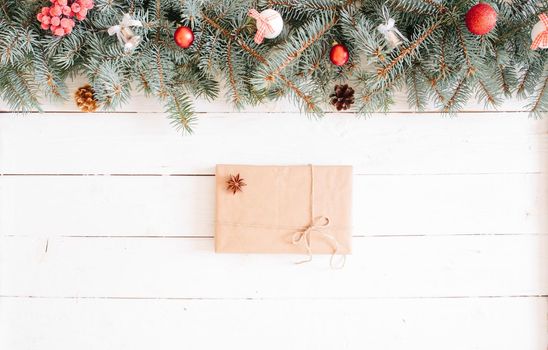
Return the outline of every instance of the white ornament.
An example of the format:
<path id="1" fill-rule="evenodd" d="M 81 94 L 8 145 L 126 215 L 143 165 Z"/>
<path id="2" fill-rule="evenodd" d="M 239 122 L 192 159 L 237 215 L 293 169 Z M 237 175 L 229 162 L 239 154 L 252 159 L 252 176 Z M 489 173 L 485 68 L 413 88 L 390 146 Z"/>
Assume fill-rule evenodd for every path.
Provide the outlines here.
<path id="1" fill-rule="evenodd" d="M 118 39 L 123 46 L 126 52 L 130 51 L 137 47 L 141 40 L 140 36 L 134 34 L 130 27 L 134 26 L 138 27 L 142 27 L 142 23 L 140 21 L 132 19 L 129 14 L 124 14 L 123 18 L 119 25 L 112 26 L 108 30 L 108 34 L 112 35 L 116 34 Z"/>
<path id="2" fill-rule="evenodd" d="M 391 47 L 394 48 L 401 44 L 402 42 L 407 40 L 395 25 L 395 19 L 391 18 L 388 12 L 388 9 L 385 5 L 382 10 L 383 14 L 383 18 L 385 22 L 384 24 L 380 24 L 377 28 L 378 31 L 383 34 L 386 40 Z"/>
<path id="3" fill-rule="evenodd" d="M 546 28 L 543 22 L 539 20 L 533 27 L 531 33 L 531 40 L 533 41 L 546 30 Z M 548 48 L 548 42 L 544 42 L 540 41 L 537 48 L 544 49 Z"/>
<path id="4" fill-rule="evenodd" d="M 282 32 L 284 23 L 280 13 L 275 10 L 271 9 L 267 9 L 263 11 L 262 10 L 261 15 L 264 17 L 269 18 L 269 21 L 268 21 L 271 26 L 273 30 L 271 33 L 265 33 L 264 37 L 270 39 L 276 38 L 281 32 Z"/>
<path id="5" fill-rule="evenodd" d="M 254 9 L 250 9 L 248 13 L 250 17 L 256 19 L 257 27 L 257 32 L 254 39 L 257 44 L 261 44 L 264 38 L 272 39 L 277 37 L 281 33 L 283 29 L 283 20 L 279 12 L 272 9 L 267 9 L 259 13 L 259 12 Z"/>

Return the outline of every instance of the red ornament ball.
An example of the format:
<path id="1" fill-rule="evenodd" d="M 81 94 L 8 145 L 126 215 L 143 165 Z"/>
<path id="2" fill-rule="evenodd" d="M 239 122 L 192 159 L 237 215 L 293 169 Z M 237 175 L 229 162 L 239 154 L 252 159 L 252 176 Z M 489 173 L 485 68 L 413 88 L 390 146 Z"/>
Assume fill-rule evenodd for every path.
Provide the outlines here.
<path id="1" fill-rule="evenodd" d="M 465 16 L 465 22 L 468 29 L 472 34 L 479 35 L 483 35 L 488 33 L 495 27 L 497 19 L 497 14 L 493 7 L 486 3 L 478 3 L 469 9 Z"/>
<path id="2" fill-rule="evenodd" d="M 180 47 L 185 49 L 190 47 L 192 44 L 194 40 L 194 34 L 192 30 L 188 27 L 184 26 L 181 26 L 175 31 L 174 36 L 174 40 L 176 44 Z"/>
<path id="3" fill-rule="evenodd" d="M 345 46 L 341 44 L 336 44 L 332 46 L 330 53 L 330 60 L 333 64 L 338 66 L 342 66 L 348 62 L 349 58 L 349 52 L 346 46 Z"/>

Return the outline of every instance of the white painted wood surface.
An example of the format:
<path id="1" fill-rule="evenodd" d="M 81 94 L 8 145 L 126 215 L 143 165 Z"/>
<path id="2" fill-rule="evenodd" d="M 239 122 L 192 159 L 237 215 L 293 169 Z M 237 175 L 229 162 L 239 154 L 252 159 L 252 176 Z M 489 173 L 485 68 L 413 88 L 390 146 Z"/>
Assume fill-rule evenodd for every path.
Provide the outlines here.
<path id="1" fill-rule="evenodd" d="M 194 135 L 181 137 L 170 127 L 158 104 L 137 95 L 121 113 L 79 114 L 71 104 L 44 103 L 45 114 L 15 115 L 0 103 L 0 181 L 0 350 L 157 349 L 410 349 L 547 350 L 548 341 L 548 119 L 529 119 L 520 102 L 507 101 L 500 112 L 483 112 L 474 104 L 456 118 L 444 118 L 433 112 L 411 113 L 403 102 L 391 113 L 366 119 L 334 113 L 319 121 L 308 119 L 281 102 L 234 113 L 225 103 L 198 101 L 199 121 Z M 326 257 L 318 256 L 308 265 L 294 266 L 295 255 L 217 255 L 213 254 L 214 186 L 213 170 L 216 163 L 287 164 L 353 164 L 355 170 L 354 211 L 354 253 L 343 270 L 329 270 Z"/>

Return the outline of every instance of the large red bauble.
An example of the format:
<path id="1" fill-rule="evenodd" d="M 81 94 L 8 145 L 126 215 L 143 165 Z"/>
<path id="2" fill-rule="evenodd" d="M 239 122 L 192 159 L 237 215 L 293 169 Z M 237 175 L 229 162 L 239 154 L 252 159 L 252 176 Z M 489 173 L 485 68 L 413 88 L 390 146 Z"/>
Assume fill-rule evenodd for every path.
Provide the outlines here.
<path id="1" fill-rule="evenodd" d="M 347 63 L 349 59 L 349 54 L 348 50 L 345 45 L 340 44 L 336 44 L 332 46 L 330 53 L 330 61 L 334 64 L 338 66 L 341 66 Z"/>
<path id="2" fill-rule="evenodd" d="M 465 22 L 467 27 L 470 32 L 476 35 L 483 35 L 488 33 L 495 27 L 497 18 L 497 14 L 495 10 L 489 4 L 485 3 L 480 3 L 475 5 L 469 9 L 465 16 Z"/>
<path id="3" fill-rule="evenodd" d="M 190 28 L 185 26 L 181 26 L 175 31 L 174 38 L 175 43 L 182 48 L 187 48 L 191 46 L 194 40 L 194 34 Z"/>

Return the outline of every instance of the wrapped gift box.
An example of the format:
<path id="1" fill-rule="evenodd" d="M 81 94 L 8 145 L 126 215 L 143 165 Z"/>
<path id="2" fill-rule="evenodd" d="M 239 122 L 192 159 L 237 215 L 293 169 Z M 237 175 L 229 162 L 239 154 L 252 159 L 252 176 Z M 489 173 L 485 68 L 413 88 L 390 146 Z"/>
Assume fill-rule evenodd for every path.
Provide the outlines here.
<path id="1" fill-rule="evenodd" d="M 235 165 L 216 165 L 216 214 L 215 251 L 225 253 L 242 253 L 349 254 L 351 249 L 352 166 L 265 166 Z"/>

